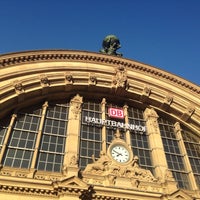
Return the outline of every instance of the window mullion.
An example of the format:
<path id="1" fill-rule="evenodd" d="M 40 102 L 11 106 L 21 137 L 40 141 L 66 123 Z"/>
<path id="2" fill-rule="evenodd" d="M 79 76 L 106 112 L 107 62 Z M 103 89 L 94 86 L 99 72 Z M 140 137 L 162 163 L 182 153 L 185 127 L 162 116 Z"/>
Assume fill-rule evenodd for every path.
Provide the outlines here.
<path id="1" fill-rule="evenodd" d="M 38 155 L 40 142 L 41 142 L 42 132 L 45 120 L 46 112 L 47 112 L 48 102 L 46 101 L 43 106 L 42 110 L 42 114 L 39 127 L 38 133 L 37 137 L 34 151 L 32 160 L 31 165 L 31 169 L 35 169 L 35 167 Z"/>
<path id="2" fill-rule="evenodd" d="M 126 137 L 126 142 L 131 149 L 131 143 L 130 130 L 127 129 L 126 131 L 126 135 L 125 139 Z M 126 105 L 124 105 L 123 110 L 124 108 L 125 118 L 125 124 L 128 124 L 129 123 L 128 114 L 128 106 Z"/>
<path id="3" fill-rule="evenodd" d="M 175 128 L 175 133 L 177 134 L 175 134 L 178 141 L 180 152 L 180 153 L 185 156 L 183 156 L 183 160 L 185 165 L 185 167 L 188 173 L 188 177 L 190 182 L 191 188 L 193 190 L 198 190 L 198 187 L 196 183 L 194 175 L 192 169 L 187 153 L 184 143 L 181 131 L 182 131 L 180 125 L 179 121 L 178 123 L 177 121 L 174 126 Z"/>
<path id="4" fill-rule="evenodd" d="M 102 127 L 102 151 L 105 152 L 106 152 L 106 127 L 104 124 Z M 102 120 L 105 120 L 106 118 L 106 100 L 104 97 L 101 103 L 102 116 Z"/>
<path id="5" fill-rule="evenodd" d="M 17 115 L 15 114 L 13 114 L 11 120 L 7 131 L 6 134 L 3 144 L 1 149 L 0 156 L 0 164 L 2 163 L 4 152 L 5 154 L 6 147 L 8 143 L 12 130 L 14 123 L 17 117 Z"/>

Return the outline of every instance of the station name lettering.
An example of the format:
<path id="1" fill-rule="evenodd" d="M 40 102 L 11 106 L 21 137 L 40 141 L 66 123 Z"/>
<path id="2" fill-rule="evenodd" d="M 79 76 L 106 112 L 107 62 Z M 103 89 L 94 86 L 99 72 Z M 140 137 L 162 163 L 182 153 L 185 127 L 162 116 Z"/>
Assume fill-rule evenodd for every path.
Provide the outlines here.
<path id="1" fill-rule="evenodd" d="M 146 127 L 141 125 L 130 124 L 121 122 L 119 122 L 111 120 L 105 120 L 93 117 L 91 117 L 85 116 L 84 121 L 85 119 L 85 122 L 94 124 L 99 125 L 104 125 L 108 127 L 119 128 L 120 128 L 128 130 L 140 132 L 142 134 L 146 131 Z"/>

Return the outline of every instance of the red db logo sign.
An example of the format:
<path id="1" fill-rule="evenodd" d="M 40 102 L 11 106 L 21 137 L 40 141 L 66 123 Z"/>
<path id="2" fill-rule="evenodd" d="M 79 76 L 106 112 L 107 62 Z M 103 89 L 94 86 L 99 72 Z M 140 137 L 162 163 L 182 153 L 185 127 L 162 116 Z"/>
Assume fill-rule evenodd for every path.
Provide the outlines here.
<path id="1" fill-rule="evenodd" d="M 110 117 L 123 119 L 124 117 L 124 113 L 123 109 L 109 108 L 108 111 L 108 113 Z"/>

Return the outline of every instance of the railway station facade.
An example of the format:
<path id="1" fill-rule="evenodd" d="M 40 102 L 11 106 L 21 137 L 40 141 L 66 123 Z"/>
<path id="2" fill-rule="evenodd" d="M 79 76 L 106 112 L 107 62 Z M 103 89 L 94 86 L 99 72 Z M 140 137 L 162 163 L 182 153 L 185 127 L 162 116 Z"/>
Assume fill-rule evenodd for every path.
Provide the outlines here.
<path id="1" fill-rule="evenodd" d="M 40 50 L 5 54 L 0 56 L 0 199 L 33 200 L 48 199 L 67 200 L 89 199 L 102 200 L 129 200 L 184 199 L 188 200 L 200 199 L 200 87 L 180 77 L 155 67 L 119 56 L 84 51 L 62 50 Z"/>

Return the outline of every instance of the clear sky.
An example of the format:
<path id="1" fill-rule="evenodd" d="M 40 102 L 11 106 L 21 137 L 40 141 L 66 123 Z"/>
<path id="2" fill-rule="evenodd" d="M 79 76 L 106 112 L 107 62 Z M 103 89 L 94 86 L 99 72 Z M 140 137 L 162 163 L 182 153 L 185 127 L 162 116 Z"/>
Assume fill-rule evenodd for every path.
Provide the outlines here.
<path id="1" fill-rule="evenodd" d="M 122 46 L 117 52 L 123 53 L 123 57 L 145 63 L 156 67 L 177 75 L 194 83 L 200 86 L 200 0 L 0 0 L 0 54 L 29 50 L 48 49 L 65 49 L 98 52 L 101 48 L 102 41 L 106 35 L 113 34 L 119 38 Z"/>

